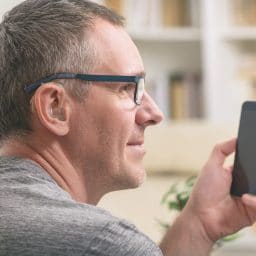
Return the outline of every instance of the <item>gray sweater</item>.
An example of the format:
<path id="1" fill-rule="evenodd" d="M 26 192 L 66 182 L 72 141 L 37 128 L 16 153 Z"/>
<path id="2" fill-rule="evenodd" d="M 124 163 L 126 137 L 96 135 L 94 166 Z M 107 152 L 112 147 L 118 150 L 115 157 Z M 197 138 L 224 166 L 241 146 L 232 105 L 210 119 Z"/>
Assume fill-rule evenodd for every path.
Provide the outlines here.
<path id="1" fill-rule="evenodd" d="M 146 236 L 138 231 L 136 227 L 124 220 L 114 217 L 108 212 L 98 207 L 86 204 L 78 203 L 71 198 L 69 194 L 59 187 L 51 177 L 38 165 L 32 161 L 23 159 L 6 157 L 0 157 L 0 255 L 17 255 L 21 256 L 30 255 L 55 255 L 53 256 L 65 255 L 69 256 L 76 255 L 110 256 L 139 255 L 149 255 L 160 256 L 162 254 L 158 246 Z"/>

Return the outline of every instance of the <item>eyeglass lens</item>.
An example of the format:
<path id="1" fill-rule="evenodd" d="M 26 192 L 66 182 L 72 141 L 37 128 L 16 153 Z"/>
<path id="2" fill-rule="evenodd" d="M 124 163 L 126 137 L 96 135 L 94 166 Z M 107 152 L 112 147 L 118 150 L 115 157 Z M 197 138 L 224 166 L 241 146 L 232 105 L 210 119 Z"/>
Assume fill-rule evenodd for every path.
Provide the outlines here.
<path id="1" fill-rule="evenodd" d="M 135 100 L 136 104 L 141 104 L 142 99 L 144 92 L 145 82 L 144 78 L 140 78 L 137 85 L 137 89 L 135 97 Z"/>

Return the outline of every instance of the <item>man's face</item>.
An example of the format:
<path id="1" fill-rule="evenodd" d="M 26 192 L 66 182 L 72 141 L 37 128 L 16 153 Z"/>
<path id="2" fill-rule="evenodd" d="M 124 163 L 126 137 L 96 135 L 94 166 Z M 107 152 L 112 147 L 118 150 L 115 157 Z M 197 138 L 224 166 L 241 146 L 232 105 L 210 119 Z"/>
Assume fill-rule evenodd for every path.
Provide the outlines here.
<path id="1" fill-rule="evenodd" d="M 77 103 L 77 109 L 75 119 L 75 127 L 76 139 L 79 150 L 79 155 L 85 177 L 83 177 L 92 183 L 100 184 L 101 188 L 106 187 L 106 190 L 113 190 L 136 187 L 144 181 L 145 172 L 142 164 L 143 156 L 145 155 L 144 140 L 144 131 L 147 126 L 160 122 L 162 118 L 162 114 L 149 96 L 145 92 L 141 105 L 137 106 L 130 95 L 128 83 L 93 83 L 90 89 L 88 96 L 83 103 Z M 138 75 L 144 73 L 143 63 L 136 47 L 126 32 L 120 27 L 114 26 L 107 22 L 102 20 L 98 20 L 95 27 L 92 37 L 93 46 L 96 47 L 97 56 L 101 61 L 91 73 L 96 74 L 121 75 Z"/>

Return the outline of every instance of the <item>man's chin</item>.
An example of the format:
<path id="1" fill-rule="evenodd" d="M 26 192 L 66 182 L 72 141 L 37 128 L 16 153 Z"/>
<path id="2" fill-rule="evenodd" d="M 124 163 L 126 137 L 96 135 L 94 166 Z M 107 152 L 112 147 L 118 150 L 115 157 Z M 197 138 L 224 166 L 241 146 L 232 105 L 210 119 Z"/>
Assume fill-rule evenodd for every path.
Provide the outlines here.
<path id="1" fill-rule="evenodd" d="M 144 182 L 146 178 L 146 173 L 144 168 L 143 167 L 137 168 L 139 167 L 135 168 L 129 173 L 134 174 L 127 177 L 127 186 L 129 183 L 129 188 L 136 188 L 142 185 Z"/>

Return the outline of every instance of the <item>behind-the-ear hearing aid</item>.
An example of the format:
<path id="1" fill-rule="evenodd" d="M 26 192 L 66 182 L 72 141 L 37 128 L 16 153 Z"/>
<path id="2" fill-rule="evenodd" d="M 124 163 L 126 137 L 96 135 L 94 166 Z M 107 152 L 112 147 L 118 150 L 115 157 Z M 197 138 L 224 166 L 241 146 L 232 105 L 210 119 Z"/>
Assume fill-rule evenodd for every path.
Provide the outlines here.
<path id="1" fill-rule="evenodd" d="M 59 109 L 59 108 L 52 110 L 54 109 L 50 108 L 50 114 L 52 117 L 56 117 L 57 118 L 61 121 L 64 121 L 65 119 L 64 109 L 62 108 Z"/>

